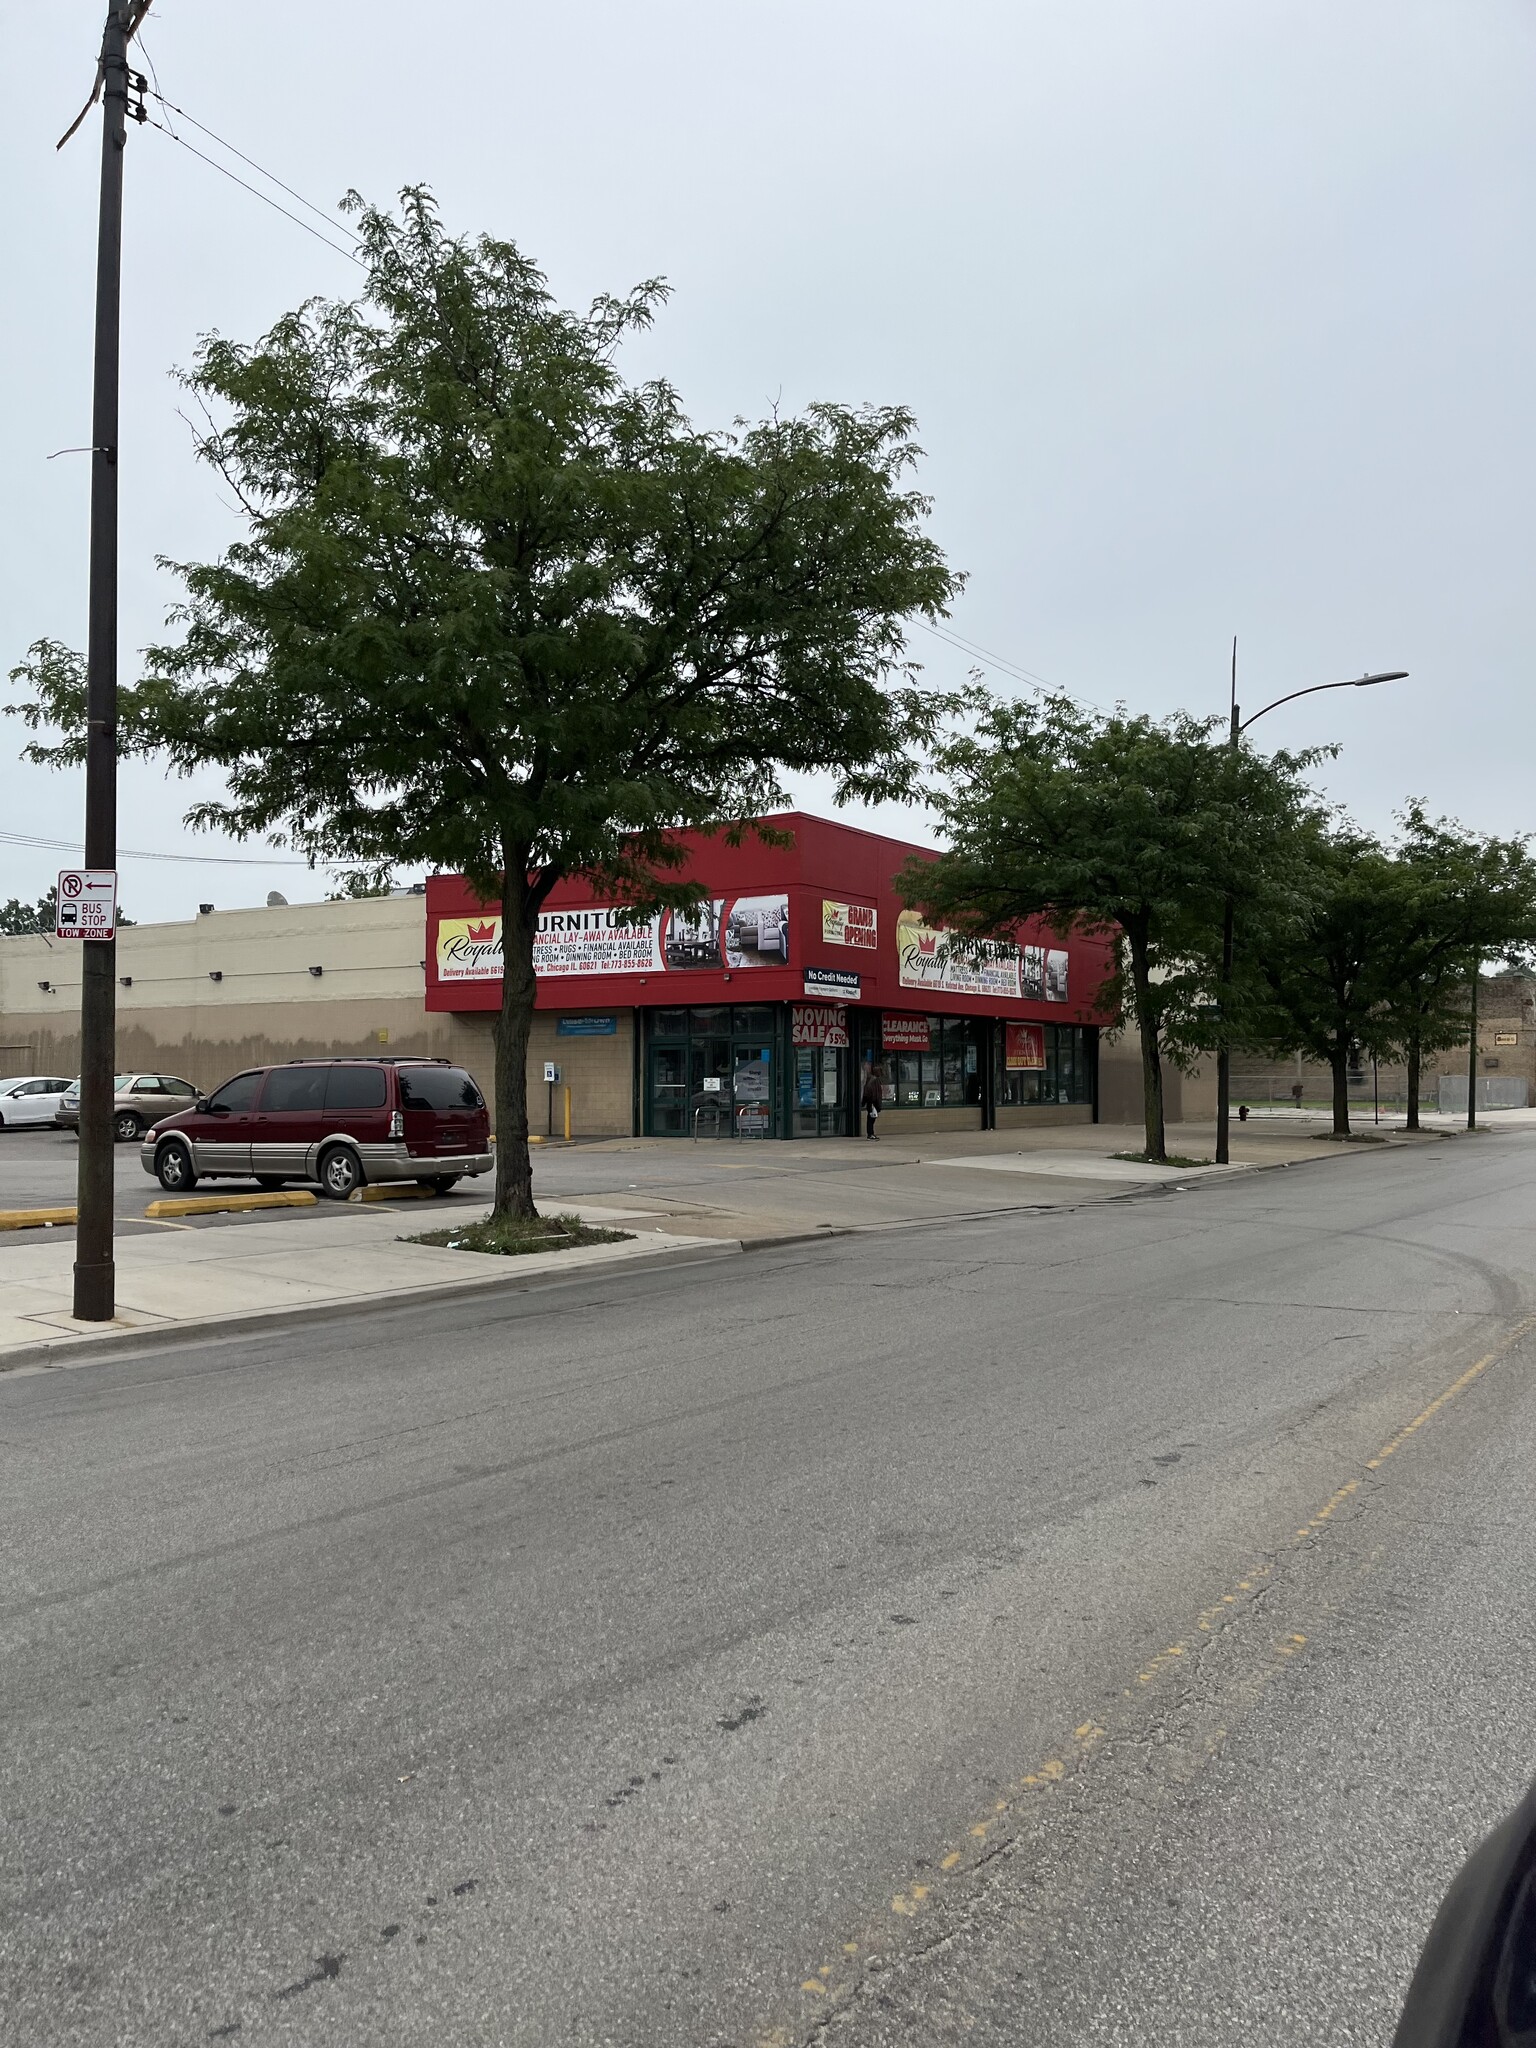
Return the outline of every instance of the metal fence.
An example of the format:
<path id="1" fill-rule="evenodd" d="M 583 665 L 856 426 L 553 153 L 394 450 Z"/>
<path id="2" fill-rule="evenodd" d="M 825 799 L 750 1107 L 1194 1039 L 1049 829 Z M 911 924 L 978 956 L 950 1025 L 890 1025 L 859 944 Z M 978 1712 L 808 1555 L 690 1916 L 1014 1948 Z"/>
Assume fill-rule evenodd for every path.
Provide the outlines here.
<path id="1" fill-rule="evenodd" d="M 1525 1078 L 1513 1075 L 1479 1076 L 1477 1083 L 1477 1107 L 1481 1110 L 1526 1108 L 1529 1102 L 1529 1084 Z M 1443 1074 L 1438 1077 L 1438 1107 L 1441 1113 L 1465 1116 L 1468 1105 L 1468 1077 L 1464 1074 Z"/>

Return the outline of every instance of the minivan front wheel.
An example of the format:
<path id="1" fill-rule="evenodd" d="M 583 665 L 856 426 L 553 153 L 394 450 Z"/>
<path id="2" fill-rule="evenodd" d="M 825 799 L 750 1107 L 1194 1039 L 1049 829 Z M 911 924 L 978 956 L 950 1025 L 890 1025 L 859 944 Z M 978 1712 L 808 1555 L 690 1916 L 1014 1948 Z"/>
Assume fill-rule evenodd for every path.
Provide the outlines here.
<path id="1" fill-rule="evenodd" d="M 170 1194 L 186 1194 L 196 1185 L 197 1177 L 190 1154 L 184 1144 L 175 1141 L 161 1147 L 156 1158 L 156 1175 L 161 1186 Z"/>
<path id="2" fill-rule="evenodd" d="M 347 1147 L 338 1145 L 324 1153 L 319 1162 L 319 1177 L 321 1192 L 327 1198 L 340 1201 L 346 1201 L 363 1183 L 363 1174 L 357 1155 Z"/>

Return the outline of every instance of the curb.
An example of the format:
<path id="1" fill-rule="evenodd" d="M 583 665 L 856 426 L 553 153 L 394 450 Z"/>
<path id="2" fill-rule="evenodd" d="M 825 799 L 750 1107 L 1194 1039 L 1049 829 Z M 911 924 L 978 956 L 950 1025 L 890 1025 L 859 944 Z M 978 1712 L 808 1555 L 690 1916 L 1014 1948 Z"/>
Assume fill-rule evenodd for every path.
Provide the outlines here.
<path id="1" fill-rule="evenodd" d="M 485 1293 L 528 1292 L 661 1265 L 682 1266 L 737 1255 L 744 1249 L 739 1241 L 723 1239 L 708 1244 L 697 1242 L 675 1248 L 666 1246 L 593 1265 L 555 1271 L 498 1273 L 468 1280 L 464 1278 L 407 1291 L 219 1316 L 193 1318 L 125 1330 L 106 1337 L 62 1335 L 0 1353 L 0 1382 L 12 1373 L 62 1369 L 144 1350 L 159 1349 L 182 1342 L 205 1342 L 214 1336 L 257 1334 L 298 1321 L 334 1321 L 383 1309 L 399 1309 L 451 1299 L 459 1301 Z"/>

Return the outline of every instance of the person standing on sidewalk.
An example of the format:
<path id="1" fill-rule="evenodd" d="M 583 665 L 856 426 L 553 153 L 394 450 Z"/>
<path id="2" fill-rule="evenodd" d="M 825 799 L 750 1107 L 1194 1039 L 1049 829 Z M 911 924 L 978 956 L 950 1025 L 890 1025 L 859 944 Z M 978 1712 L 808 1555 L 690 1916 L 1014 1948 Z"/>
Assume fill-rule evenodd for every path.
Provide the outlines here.
<path id="1" fill-rule="evenodd" d="M 876 1126 L 883 1099 L 883 1088 L 878 1069 L 872 1066 L 865 1081 L 861 1097 L 861 1105 L 865 1111 L 866 1139 L 872 1141 L 879 1140 Z"/>

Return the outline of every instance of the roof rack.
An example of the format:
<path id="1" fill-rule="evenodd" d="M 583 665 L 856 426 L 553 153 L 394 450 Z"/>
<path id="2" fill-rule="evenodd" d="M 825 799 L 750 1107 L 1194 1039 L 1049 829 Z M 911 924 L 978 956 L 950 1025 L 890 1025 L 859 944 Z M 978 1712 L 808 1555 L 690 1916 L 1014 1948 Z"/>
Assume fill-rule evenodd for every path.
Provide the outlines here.
<path id="1" fill-rule="evenodd" d="M 451 1066 L 456 1063 L 444 1056 L 408 1055 L 344 1055 L 340 1056 L 298 1056 L 282 1064 L 332 1064 L 355 1063 L 398 1065 L 403 1064 L 439 1064 Z"/>

